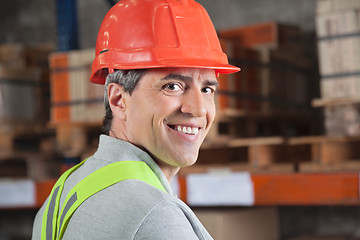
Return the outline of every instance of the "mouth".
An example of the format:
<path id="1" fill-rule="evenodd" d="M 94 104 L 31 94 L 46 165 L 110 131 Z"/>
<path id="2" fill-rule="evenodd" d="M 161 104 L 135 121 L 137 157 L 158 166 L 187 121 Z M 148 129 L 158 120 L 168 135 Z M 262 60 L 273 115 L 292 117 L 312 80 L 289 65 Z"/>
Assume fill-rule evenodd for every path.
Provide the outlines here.
<path id="1" fill-rule="evenodd" d="M 170 128 L 174 130 L 185 134 L 192 135 L 197 135 L 199 134 L 199 130 L 202 128 L 198 127 L 194 127 L 181 125 L 168 125 Z"/>

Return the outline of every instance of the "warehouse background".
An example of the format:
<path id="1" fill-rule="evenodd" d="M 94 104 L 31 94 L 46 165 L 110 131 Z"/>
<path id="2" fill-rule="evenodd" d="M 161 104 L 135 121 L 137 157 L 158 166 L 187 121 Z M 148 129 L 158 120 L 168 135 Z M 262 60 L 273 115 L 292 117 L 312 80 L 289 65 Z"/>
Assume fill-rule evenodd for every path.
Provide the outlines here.
<path id="1" fill-rule="evenodd" d="M 229 28 L 270 21 L 297 25 L 316 40 L 315 34 L 316 0 L 310 0 L 204 0 L 199 1 L 207 10 L 215 26 L 218 31 Z M 325 235 L 340 236 L 326 239 L 351 239 L 344 237 L 348 235 L 360 237 L 360 211 L 359 207 L 337 206 L 323 206 L 286 206 L 278 207 L 279 219 L 279 234 L 282 239 L 289 239 L 293 237 L 305 235 Z M 20 0 L 0 1 L 0 44 L 8 43 L 37 44 L 49 43 L 56 45 L 57 33 L 55 1 L 34 0 L 30 1 Z M 77 0 L 79 44 L 80 49 L 94 48 L 96 40 L 96 36 L 102 19 L 110 7 L 109 3 L 104 0 Z M 4 209 L 0 210 L 0 240 L 21 239 L 30 239 L 32 222 L 37 209 Z M 251 229 L 256 232 L 262 229 Z M 243 208 L 235 208 L 238 210 Z"/>
<path id="2" fill-rule="evenodd" d="M 199 1 L 207 10 L 217 30 L 260 22 L 271 21 L 275 21 L 299 25 L 303 29 L 307 31 L 315 31 L 315 9 L 316 1 L 312 0 L 301 0 L 297 1 L 275 0 L 270 1 L 260 0 L 225 0 L 219 1 L 212 0 L 208 1 Z M 5 1 L 1 1 L 0 18 L 0 43 L 13 42 L 18 42 L 30 44 L 56 41 L 56 28 L 55 1 L 34 0 L 32 1 L 16 0 L 11 2 Z M 86 48 L 93 47 L 96 41 L 97 31 L 102 20 L 109 8 L 109 3 L 104 0 L 77 0 L 78 9 L 79 31 L 80 48 Z"/>

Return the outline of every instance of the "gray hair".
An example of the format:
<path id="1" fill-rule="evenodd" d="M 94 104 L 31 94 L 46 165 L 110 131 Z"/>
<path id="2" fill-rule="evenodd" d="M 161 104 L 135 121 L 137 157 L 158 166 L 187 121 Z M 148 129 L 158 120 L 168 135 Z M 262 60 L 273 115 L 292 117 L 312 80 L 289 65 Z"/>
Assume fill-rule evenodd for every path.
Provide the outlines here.
<path id="1" fill-rule="evenodd" d="M 116 83 L 122 86 L 125 92 L 127 92 L 131 95 L 135 89 L 139 81 L 144 74 L 146 70 L 144 69 L 138 69 L 134 70 L 117 70 L 113 73 L 107 74 L 104 90 L 105 118 L 104 116 L 102 131 L 103 129 L 103 133 L 109 135 L 110 129 L 111 131 L 111 127 L 113 116 L 112 111 L 109 104 L 108 92 L 108 88 L 111 82 L 112 83 Z"/>

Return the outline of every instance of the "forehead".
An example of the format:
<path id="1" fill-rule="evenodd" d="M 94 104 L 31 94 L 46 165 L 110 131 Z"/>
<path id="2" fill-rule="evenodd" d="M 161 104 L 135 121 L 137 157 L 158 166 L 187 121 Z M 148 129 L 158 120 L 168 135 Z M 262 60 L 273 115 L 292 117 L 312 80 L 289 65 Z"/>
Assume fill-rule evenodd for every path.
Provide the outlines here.
<path id="1" fill-rule="evenodd" d="M 168 79 L 172 77 L 170 76 L 185 76 L 184 80 L 195 79 L 195 80 L 200 79 L 216 80 L 215 70 L 209 69 L 186 68 L 185 68 L 161 68 L 157 69 L 151 69 L 147 71 L 146 75 L 151 75 L 154 79 L 155 80 L 159 80 Z M 182 79 L 177 79 L 180 80 Z"/>

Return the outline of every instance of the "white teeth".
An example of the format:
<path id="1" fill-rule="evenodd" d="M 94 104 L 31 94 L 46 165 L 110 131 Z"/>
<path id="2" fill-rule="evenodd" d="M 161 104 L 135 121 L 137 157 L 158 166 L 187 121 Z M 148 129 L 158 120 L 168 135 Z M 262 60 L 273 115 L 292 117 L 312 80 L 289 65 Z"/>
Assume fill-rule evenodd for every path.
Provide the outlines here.
<path id="1" fill-rule="evenodd" d="M 199 129 L 197 128 L 193 128 L 193 134 L 196 135 L 199 133 Z"/>
<path id="2" fill-rule="evenodd" d="M 192 134 L 192 128 L 191 127 L 187 127 L 187 133 Z"/>
<path id="3" fill-rule="evenodd" d="M 185 127 L 183 127 L 182 132 L 187 133 L 187 128 Z"/>
<path id="4" fill-rule="evenodd" d="M 178 125 L 179 126 L 175 127 L 176 130 L 183 133 L 188 134 L 197 135 L 199 132 L 199 128 L 195 127 L 186 127 L 184 126 L 182 127 Z"/>

